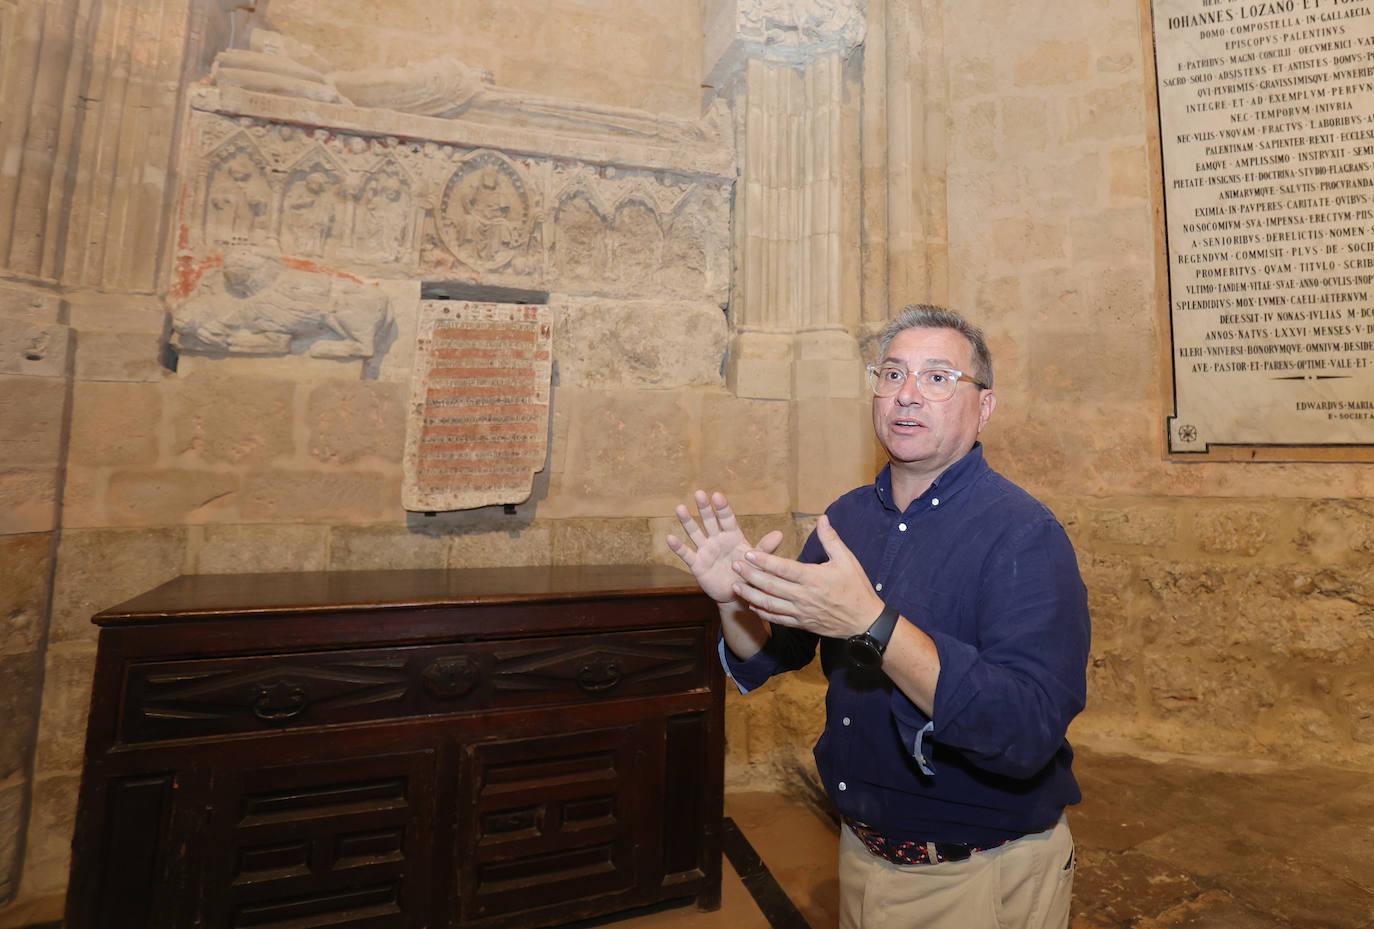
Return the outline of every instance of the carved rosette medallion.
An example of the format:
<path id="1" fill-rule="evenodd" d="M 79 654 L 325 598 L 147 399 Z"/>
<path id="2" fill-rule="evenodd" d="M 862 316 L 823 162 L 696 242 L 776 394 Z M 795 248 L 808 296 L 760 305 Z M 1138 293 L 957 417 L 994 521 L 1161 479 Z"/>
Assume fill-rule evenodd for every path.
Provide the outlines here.
<path id="1" fill-rule="evenodd" d="M 466 655 L 441 657 L 429 664 L 422 673 L 422 679 L 425 687 L 433 696 L 443 699 L 454 699 L 465 696 L 475 688 L 481 677 L 480 668 L 475 660 Z"/>
<path id="2" fill-rule="evenodd" d="M 529 194 L 521 174 L 507 158 L 493 151 L 477 151 L 463 161 L 448 179 L 440 199 L 439 228 L 444 244 L 454 256 L 466 265 L 478 271 L 496 271 L 510 264 L 529 244 L 533 222 L 533 211 Z"/>

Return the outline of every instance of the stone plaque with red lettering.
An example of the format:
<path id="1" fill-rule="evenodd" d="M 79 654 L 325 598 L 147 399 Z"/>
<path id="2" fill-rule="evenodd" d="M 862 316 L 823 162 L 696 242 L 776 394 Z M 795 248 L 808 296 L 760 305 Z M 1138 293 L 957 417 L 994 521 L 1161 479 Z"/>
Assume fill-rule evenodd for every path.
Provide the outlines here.
<path id="1" fill-rule="evenodd" d="M 412 511 L 444 511 L 523 502 L 531 495 L 533 477 L 545 464 L 552 360 L 549 307 L 445 300 L 421 300 L 404 461 L 403 507 Z"/>

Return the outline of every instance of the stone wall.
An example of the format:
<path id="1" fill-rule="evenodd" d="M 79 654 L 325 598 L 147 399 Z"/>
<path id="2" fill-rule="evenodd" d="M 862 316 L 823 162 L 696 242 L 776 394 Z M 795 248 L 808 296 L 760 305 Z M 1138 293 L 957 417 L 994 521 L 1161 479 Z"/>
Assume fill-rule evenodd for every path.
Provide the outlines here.
<path id="1" fill-rule="evenodd" d="M 1067 19 L 1049 3 L 1014 7 L 981 2 L 945 5 L 941 40 L 949 72 L 949 225 L 951 300 L 984 320 L 999 351 L 999 409 L 986 443 L 992 462 L 1051 503 L 1074 537 L 1091 595 L 1095 623 L 1090 706 L 1077 731 L 1157 749 L 1374 764 L 1374 690 L 1367 670 L 1374 651 L 1374 577 L 1369 551 L 1374 531 L 1374 473 L 1367 464 L 1186 463 L 1165 460 L 1168 331 L 1157 310 L 1166 278 L 1156 264 L 1154 142 L 1140 8 L 1124 2 L 1094 4 Z M 997 40 L 989 44 L 986 22 L 1001 17 Z"/>
<path id="2" fill-rule="evenodd" d="M 1374 578 L 1374 505 L 1367 499 L 1301 499 L 1268 497 L 1166 495 L 1149 498 L 1056 499 L 1056 509 L 1073 531 L 1093 599 L 1096 638 L 1091 669 L 1093 708 L 1080 727 L 1085 735 L 1163 750 L 1369 766 L 1374 756 L 1374 678 L 1370 672 Z"/>
<path id="3" fill-rule="evenodd" d="M 453 6 L 275 0 L 254 6 L 196 0 L 0 3 L 0 431 L 0 701 L 15 722 L 0 741 L 0 908 L 0 927 L 57 918 L 65 879 L 94 648 L 91 614 L 180 573 L 637 561 L 670 563 L 671 508 L 695 487 L 726 488 L 754 535 L 782 526 L 796 552 L 821 506 L 877 468 L 859 367 L 889 309 L 914 300 L 947 301 L 985 323 L 997 358 L 999 409 L 985 437 L 991 463 L 1051 504 L 1077 545 L 1096 620 L 1089 706 L 1074 737 L 1150 749 L 1303 758 L 1374 767 L 1374 472 L 1359 464 L 1174 463 L 1163 452 L 1166 405 L 1146 62 L 1137 0 L 1094 0 L 1066 16 L 1061 6 L 936 0 L 484 3 Z M 548 463 L 526 503 L 429 516 L 400 509 L 406 402 L 420 283 L 435 280 L 548 291 L 555 325 Z M 391 323 L 341 350 L 319 326 L 286 339 L 264 323 L 178 330 L 191 300 L 230 308 L 225 261 L 244 248 L 319 286 L 384 297 Z M 812 669 L 728 703 L 729 782 L 784 785 L 808 774 L 825 682 Z M 488 221 L 456 203 L 480 179 L 497 193 Z M 417 98 L 412 65 L 450 59 L 428 71 L 450 97 Z"/>
<path id="4" fill-rule="evenodd" d="M 56 919 L 62 908 L 95 647 L 90 615 L 180 573 L 676 561 L 665 545 L 673 507 L 697 486 L 729 488 L 740 509 L 791 529 L 798 416 L 792 363 L 770 397 L 743 395 L 726 387 L 739 101 L 724 95 L 702 110 L 699 7 L 694 3 L 596 9 L 584 3 L 513 5 L 454 14 L 392 4 L 380 26 L 373 5 L 108 0 L 94 5 L 54 0 L 20 10 L 0 2 L 4 87 L 6 164 L 18 165 L 22 183 L 0 188 L 6 218 L 0 311 L 0 502 L 5 676 L 0 698 L 17 720 L 0 748 L 0 926 Z M 408 513 L 401 508 L 406 411 L 423 283 L 547 293 L 555 347 L 548 461 L 524 504 L 447 513 Z M 824 434 L 833 420 L 860 438 L 806 482 L 806 493 L 833 497 L 871 468 L 854 370 L 838 402 L 808 384 L 807 428 Z M 772 273 L 807 279 L 831 295 L 836 259 L 812 269 L 795 260 L 812 227 L 802 223 L 777 239 L 795 252 Z M 856 359 L 853 337 L 822 313 L 812 350 Z M 838 69 L 809 101 L 838 117 Z M 842 204 L 839 164 L 810 186 Z M 769 329 L 789 357 L 796 320 L 782 314 Z M 827 236 L 857 217 L 848 206 L 827 213 Z M 785 68 L 803 67 L 794 41 Z M 527 44 L 496 41 L 513 29 Z"/>
<path id="5" fill-rule="evenodd" d="M 1158 309 L 1166 280 L 1156 263 L 1154 146 L 1140 8 L 1127 0 L 1080 5 L 1067 17 L 1061 4 L 869 2 L 864 72 L 865 153 L 864 327 L 881 318 L 886 306 L 924 293 L 962 310 L 985 325 L 997 364 L 999 407 L 983 438 L 990 463 L 1046 501 L 1065 524 L 1077 549 L 1095 620 L 1088 706 L 1071 737 L 1112 748 L 1328 762 L 1365 768 L 1374 766 L 1374 560 L 1374 470 L 1361 463 L 1184 463 L 1165 458 L 1168 328 Z M 731 782 L 796 783 L 817 733 L 824 681 L 811 669 L 731 704 Z"/>

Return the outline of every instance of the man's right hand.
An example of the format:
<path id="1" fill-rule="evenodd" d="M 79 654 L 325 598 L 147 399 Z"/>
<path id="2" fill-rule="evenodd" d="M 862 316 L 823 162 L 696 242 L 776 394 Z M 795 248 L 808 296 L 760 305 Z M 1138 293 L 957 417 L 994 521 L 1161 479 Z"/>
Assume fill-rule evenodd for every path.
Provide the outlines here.
<path id="1" fill-rule="evenodd" d="M 675 535 L 668 535 L 666 540 L 669 547 L 692 571 L 703 591 L 718 603 L 725 604 L 737 601 L 733 587 L 740 579 L 731 566 L 752 548 L 771 554 L 780 546 L 783 536 L 780 531 L 774 530 L 763 537 L 756 546 L 751 546 L 741 530 L 724 494 L 717 492 L 708 496 L 702 489 L 694 492 L 694 499 L 700 518 L 700 523 L 692 517 L 687 506 L 680 503 L 674 511 L 690 543 Z"/>

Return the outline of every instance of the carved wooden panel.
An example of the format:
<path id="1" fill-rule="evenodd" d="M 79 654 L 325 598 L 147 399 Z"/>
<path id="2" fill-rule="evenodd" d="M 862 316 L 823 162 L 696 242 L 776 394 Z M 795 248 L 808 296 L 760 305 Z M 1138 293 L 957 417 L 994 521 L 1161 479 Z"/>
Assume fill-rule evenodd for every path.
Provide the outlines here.
<path id="1" fill-rule="evenodd" d="M 128 666 L 119 741 L 134 742 L 235 732 L 254 732 L 272 728 L 387 717 L 402 711 L 413 689 L 408 656 L 383 649 L 352 652 L 326 652 L 276 656 L 138 663 Z"/>
<path id="2" fill-rule="evenodd" d="M 706 671 L 699 659 L 705 644 L 701 629 L 679 629 L 427 646 L 134 663 L 126 671 L 118 741 L 131 743 L 448 713 L 492 711 L 515 706 L 535 706 L 670 693 L 706 687 Z"/>
<path id="3" fill-rule="evenodd" d="M 185 578 L 103 613 L 64 925 L 80 929 L 538 929 L 693 896 L 703 909 L 719 906 L 719 831 L 723 786 L 721 666 L 716 658 L 717 610 L 675 572 L 626 565 L 539 570 L 368 573 Z"/>
<path id="4" fill-rule="evenodd" d="M 149 888 L 167 886 L 163 876 L 168 867 L 166 841 L 170 822 L 174 787 L 172 774 L 151 774 L 120 778 L 109 783 L 107 796 L 112 827 L 100 858 L 102 866 L 96 908 L 110 929 L 150 925 L 156 915 L 163 915 L 169 903 L 164 894 L 149 893 L 129 895 L 126 888 L 133 886 Z"/>
<path id="5" fill-rule="evenodd" d="M 463 775 L 472 825 L 461 830 L 464 840 L 458 852 L 461 920 L 467 922 L 627 890 L 635 884 L 636 851 L 632 814 L 640 798 L 643 779 L 640 769 L 646 755 L 644 736 L 640 727 L 622 727 L 551 738 L 479 743 L 466 748 Z"/>
<path id="6" fill-rule="evenodd" d="M 700 836 L 700 825 L 705 819 L 708 803 L 700 784 L 694 782 L 694 759 L 704 756 L 708 750 L 710 731 L 706 712 L 676 715 L 666 720 L 663 798 L 671 798 L 671 811 L 664 819 L 663 868 L 666 884 L 703 877 L 708 864 Z"/>
<path id="7" fill-rule="evenodd" d="M 345 767 L 336 762 L 252 769 L 223 775 L 218 782 L 207 837 L 215 851 L 209 861 L 203 892 L 206 929 L 305 929 L 318 926 L 382 929 L 428 926 L 429 833 L 432 827 L 435 756 L 431 750 L 398 755 L 350 759 Z"/>
<path id="8" fill-rule="evenodd" d="M 554 696 L 575 700 L 579 696 L 620 696 L 670 692 L 704 686 L 704 671 L 698 659 L 702 643 L 697 630 L 617 637 L 602 636 L 573 639 L 516 641 L 496 647 L 493 687 L 496 695 L 506 695 L 501 704 L 519 694 L 532 695 L 541 703 Z"/>

